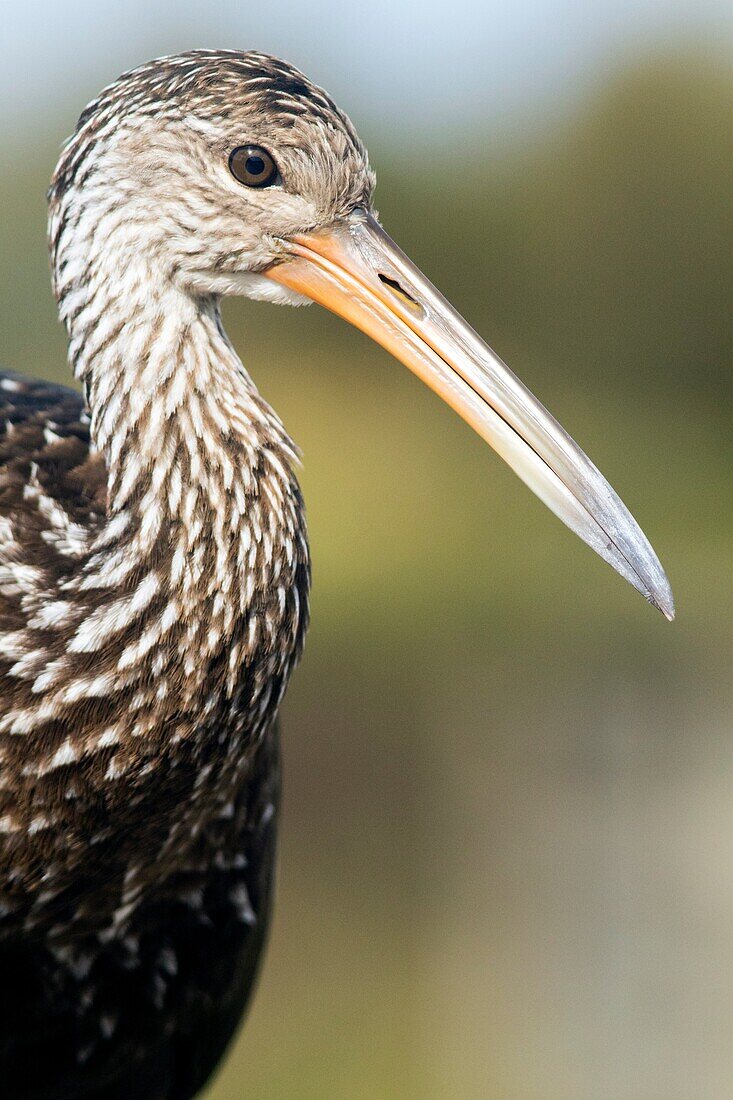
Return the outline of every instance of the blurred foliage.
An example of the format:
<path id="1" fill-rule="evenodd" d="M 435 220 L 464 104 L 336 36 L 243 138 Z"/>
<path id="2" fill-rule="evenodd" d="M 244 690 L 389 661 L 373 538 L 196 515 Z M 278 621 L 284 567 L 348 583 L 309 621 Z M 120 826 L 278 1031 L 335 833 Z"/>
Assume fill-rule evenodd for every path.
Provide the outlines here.
<path id="1" fill-rule="evenodd" d="M 286 700 L 286 802 L 279 907 L 264 979 L 247 1027 L 210 1095 L 211 1099 L 474 1097 L 718 1097 L 730 1094 L 733 1078 L 731 838 L 733 827 L 731 464 L 733 84 L 720 58 L 678 56 L 631 67 L 568 116 L 518 130 L 504 149 L 478 131 L 435 136 L 435 148 L 394 150 L 394 135 L 371 141 L 381 215 L 388 230 L 586 448 L 641 521 L 670 573 L 679 617 L 671 627 L 548 514 L 446 408 L 366 339 L 327 314 L 232 301 L 224 310 L 228 329 L 248 368 L 302 447 L 314 560 L 313 624 L 306 657 Z M 45 263 L 43 191 L 54 160 L 53 141 L 39 141 L 0 168 L 3 211 L 0 312 L 8 367 L 65 380 L 64 339 L 55 319 Z"/>

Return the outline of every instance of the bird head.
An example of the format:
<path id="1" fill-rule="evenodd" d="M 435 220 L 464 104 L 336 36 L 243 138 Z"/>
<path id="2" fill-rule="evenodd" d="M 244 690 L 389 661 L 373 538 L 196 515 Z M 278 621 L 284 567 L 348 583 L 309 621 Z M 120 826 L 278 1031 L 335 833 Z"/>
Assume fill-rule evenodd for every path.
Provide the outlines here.
<path id="1" fill-rule="evenodd" d="M 559 424 L 385 233 L 371 207 L 375 181 L 365 149 L 350 121 L 326 93 L 289 64 L 263 54 L 218 51 L 196 51 L 152 62 L 123 76 L 87 108 L 60 161 L 51 188 L 51 247 L 55 248 L 70 217 L 80 223 L 92 212 L 96 234 L 109 242 L 117 264 L 129 270 L 131 283 L 141 262 L 193 298 L 239 294 L 293 304 L 316 301 L 363 330 L 419 376 L 484 438 L 558 517 L 670 619 L 675 615 L 669 582 L 648 540 L 608 482 Z"/>

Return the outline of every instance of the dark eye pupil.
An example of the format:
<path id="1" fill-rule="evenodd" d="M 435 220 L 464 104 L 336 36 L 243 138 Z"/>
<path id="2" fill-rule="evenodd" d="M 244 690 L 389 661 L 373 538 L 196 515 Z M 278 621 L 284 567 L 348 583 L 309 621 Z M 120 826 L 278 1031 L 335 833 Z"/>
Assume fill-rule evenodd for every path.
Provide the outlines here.
<path id="1" fill-rule="evenodd" d="M 255 176 L 259 176 L 265 172 L 265 162 L 260 156 L 249 156 L 245 163 L 245 169 L 247 173 Z"/>

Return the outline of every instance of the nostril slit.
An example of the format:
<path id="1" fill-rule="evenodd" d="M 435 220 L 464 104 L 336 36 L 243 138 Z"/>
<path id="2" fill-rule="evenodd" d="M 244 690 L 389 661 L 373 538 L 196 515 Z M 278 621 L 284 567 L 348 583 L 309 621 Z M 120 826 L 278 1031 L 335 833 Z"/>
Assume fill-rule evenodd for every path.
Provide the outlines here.
<path id="1" fill-rule="evenodd" d="M 416 311 L 422 314 L 423 310 L 418 301 L 402 287 L 399 282 L 379 272 L 378 277 L 381 283 L 387 287 L 406 305 L 414 312 Z"/>

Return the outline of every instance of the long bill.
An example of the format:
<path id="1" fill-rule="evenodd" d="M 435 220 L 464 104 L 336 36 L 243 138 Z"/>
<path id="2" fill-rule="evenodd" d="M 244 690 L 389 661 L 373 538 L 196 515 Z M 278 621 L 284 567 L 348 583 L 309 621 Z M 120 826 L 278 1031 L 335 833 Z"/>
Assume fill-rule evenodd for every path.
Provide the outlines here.
<path id="1" fill-rule="evenodd" d="M 405 255 L 369 213 L 359 210 L 342 226 L 300 235 L 283 242 L 283 258 L 264 272 L 271 279 L 323 305 L 369 335 L 421 378 L 490 444 L 545 504 L 571 529 L 671 620 L 675 616 L 671 588 L 656 554 L 627 508 L 591 461 L 551 415 Z"/>

